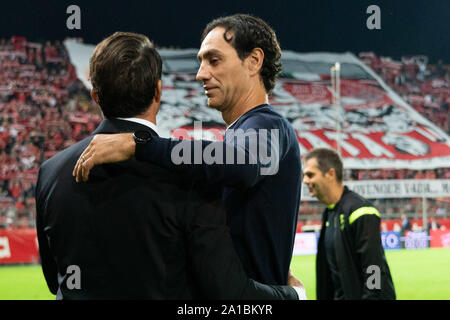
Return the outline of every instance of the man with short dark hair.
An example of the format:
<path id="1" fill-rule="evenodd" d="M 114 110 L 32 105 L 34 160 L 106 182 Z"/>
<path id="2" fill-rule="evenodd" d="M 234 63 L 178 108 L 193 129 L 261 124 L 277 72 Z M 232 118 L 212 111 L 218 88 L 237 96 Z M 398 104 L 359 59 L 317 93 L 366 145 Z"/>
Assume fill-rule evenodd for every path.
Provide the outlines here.
<path id="1" fill-rule="evenodd" d="M 148 102 L 153 100 L 156 94 L 161 93 L 161 89 L 162 59 L 146 36 L 140 34 L 124 33 L 117 33 L 106 40 L 101 42 L 96 48 L 90 60 L 90 78 L 93 89 L 93 99 L 99 102 L 105 118 L 112 118 L 125 117 L 130 114 L 141 115 L 150 112 Z M 154 113 L 151 118 L 155 117 L 158 110 L 150 110 Z"/>
<path id="2" fill-rule="evenodd" d="M 318 148 L 310 151 L 304 156 L 303 182 L 308 186 L 310 194 L 327 206 L 322 216 L 322 227 L 319 240 L 316 261 L 316 281 L 317 299 L 322 300 L 387 299 L 395 299 L 395 291 L 381 241 L 380 226 L 380 215 L 377 209 L 367 200 L 347 188 L 342 182 L 343 163 L 338 154 L 332 149 Z"/>
<path id="3" fill-rule="evenodd" d="M 167 170 L 152 164 L 131 160 L 97 167 L 92 170 L 91 181 L 77 185 L 73 180 L 72 171 L 77 160 L 92 139 L 91 136 L 64 150 L 42 164 L 39 173 L 36 195 L 37 229 L 42 267 L 50 291 L 61 299 L 299 299 L 296 290 L 303 295 L 303 289 L 284 286 L 267 286 L 248 278 L 236 253 L 225 221 L 226 217 L 219 189 L 206 183 L 198 184 L 188 177 Z M 104 40 L 97 46 L 90 61 L 90 74 L 93 86 L 91 97 L 100 105 L 105 118 L 94 133 L 115 134 L 122 132 L 134 132 L 139 137 L 157 137 L 156 117 L 161 99 L 161 59 L 146 36 L 130 33 L 118 32 Z M 290 283 L 301 287 L 299 281 L 291 276 Z"/>
<path id="4" fill-rule="evenodd" d="M 268 97 L 275 84 L 275 80 L 281 70 L 281 51 L 274 31 L 261 19 L 246 14 L 238 14 L 213 20 L 204 30 L 200 49 L 197 56 L 200 64 L 196 79 L 202 82 L 208 101 L 208 106 L 219 111 L 228 127 L 225 133 L 224 142 L 174 140 L 155 137 L 137 145 L 131 134 L 110 136 L 96 135 L 73 170 L 77 180 L 87 180 L 90 169 L 95 165 L 128 159 L 134 155 L 139 160 L 154 163 L 187 175 L 196 180 L 207 181 L 223 187 L 222 194 L 227 211 L 227 220 L 235 247 L 249 276 L 265 283 L 278 284 L 286 283 L 292 256 L 300 197 L 301 181 L 297 180 L 301 173 L 301 161 L 297 136 L 290 123 L 268 104 Z M 178 149 L 183 149 L 183 157 L 189 159 L 180 163 L 173 161 Z M 202 156 L 209 153 L 213 154 L 214 161 L 196 161 L 196 155 Z M 269 150 L 270 159 L 261 155 L 261 150 Z M 242 163 L 235 159 L 246 159 Z"/>

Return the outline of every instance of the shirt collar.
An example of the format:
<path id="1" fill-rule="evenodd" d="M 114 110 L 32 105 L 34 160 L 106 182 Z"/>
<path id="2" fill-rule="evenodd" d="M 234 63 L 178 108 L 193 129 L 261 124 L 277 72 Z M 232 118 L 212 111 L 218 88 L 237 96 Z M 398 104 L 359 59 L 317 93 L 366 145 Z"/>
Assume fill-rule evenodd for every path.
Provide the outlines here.
<path id="1" fill-rule="evenodd" d="M 344 189 L 342 194 L 341 197 L 336 204 L 333 204 L 327 205 L 327 207 L 329 210 L 333 210 L 340 202 L 341 200 L 344 196 L 344 194 L 346 194 L 349 190 L 347 186 L 344 186 Z"/>
<path id="2" fill-rule="evenodd" d="M 234 121 L 228 126 L 227 126 L 226 130 L 227 130 L 232 126 L 242 117 L 248 113 L 255 110 L 256 109 L 263 106 L 267 106 L 269 104 L 261 104 L 263 105 L 259 105 L 254 108 L 251 109 L 243 114 Z"/>
<path id="3" fill-rule="evenodd" d="M 144 125 L 148 127 L 154 131 L 155 133 L 159 134 L 158 132 L 157 125 L 149 121 L 144 119 L 131 117 L 132 118 L 118 118 L 116 119 L 122 120 L 134 122 Z"/>
<path id="4" fill-rule="evenodd" d="M 226 129 L 227 130 L 237 122 L 243 115 L 242 115 L 239 117 L 229 125 Z"/>

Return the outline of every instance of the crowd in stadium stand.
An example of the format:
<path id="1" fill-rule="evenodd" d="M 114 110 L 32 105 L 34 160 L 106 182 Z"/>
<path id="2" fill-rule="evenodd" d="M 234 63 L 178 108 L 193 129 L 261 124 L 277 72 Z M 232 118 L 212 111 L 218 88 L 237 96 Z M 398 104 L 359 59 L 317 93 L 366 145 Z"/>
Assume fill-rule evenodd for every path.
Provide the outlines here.
<path id="1" fill-rule="evenodd" d="M 89 96 L 89 92 L 77 78 L 74 66 L 71 63 L 64 45 L 60 41 L 42 43 L 30 42 L 22 37 L 13 37 L 9 39 L 0 39 L 0 227 L 11 227 L 18 228 L 34 226 L 34 193 L 39 165 L 46 159 L 74 143 L 88 136 L 101 121 L 101 117 Z M 379 74 L 386 82 L 418 111 L 450 134 L 448 107 L 450 103 L 450 69 L 439 62 L 436 66 L 428 66 L 426 57 L 414 57 L 397 62 L 387 58 L 378 57 L 371 53 L 361 53 L 360 58 Z M 345 170 L 345 180 L 396 179 L 450 179 L 450 168 L 432 170 L 417 171 L 409 170 Z M 398 214 L 419 212 L 420 203 L 415 200 L 405 202 L 400 199 L 386 206 L 382 199 L 377 203 L 387 217 Z M 313 203 L 302 202 L 299 215 L 320 215 L 323 208 Z M 430 208 L 439 216 L 440 212 L 447 214 L 448 202 L 445 207 L 431 199 Z"/>
<path id="2" fill-rule="evenodd" d="M 101 120 L 100 116 L 92 112 L 93 108 L 88 92 L 77 78 L 74 67 L 70 62 L 66 49 L 60 42 L 46 42 L 45 44 L 29 42 L 23 37 L 13 37 L 9 39 L 0 39 L 0 226 L 28 227 L 34 221 L 34 193 L 39 165 L 46 159 L 68 146 L 86 137 L 97 125 Z"/>
<path id="3" fill-rule="evenodd" d="M 392 60 L 391 58 L 377 57 L 373 52 L 359 53 L 359 58 L 380 75 L 387 84 L 422 115 L 429 119 L 436 125 L 441 128 L 448 134 L 450 134 L 449 106 L 450 104 L 450 67 L 443 64 L 440 59 L 436 65 L 429 65 L 427 56 L 420 56 L 402 57 L 401 62 Z"/>

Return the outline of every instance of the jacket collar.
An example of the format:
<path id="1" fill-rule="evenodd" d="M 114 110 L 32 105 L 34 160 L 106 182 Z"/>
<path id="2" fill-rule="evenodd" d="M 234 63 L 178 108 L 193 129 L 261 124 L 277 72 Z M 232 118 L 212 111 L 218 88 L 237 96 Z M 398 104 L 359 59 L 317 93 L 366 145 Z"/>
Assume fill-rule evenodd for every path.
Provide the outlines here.
<path id="1" fill-rule="evenodd" d="M 345 195 L 350 191 L 347 186 L 344 186 L 344 189 L 340 199 L 339 200 L 336 204 L 332 205 L 328 205 L 327 208 L 328 210 L 332 210 L 340 205 L 341 202 Z"/>
<path id="2" fill-rule="evenodd" d="M 136 122 L 118 119 L 104 119 L 92 134 L 93 135 L 98 134 L 119 133 L 134 132 L 139 130 L 143 130 L 148 131 L 154 136 L 159 136 L 156 132 L 147 126 Z"/>

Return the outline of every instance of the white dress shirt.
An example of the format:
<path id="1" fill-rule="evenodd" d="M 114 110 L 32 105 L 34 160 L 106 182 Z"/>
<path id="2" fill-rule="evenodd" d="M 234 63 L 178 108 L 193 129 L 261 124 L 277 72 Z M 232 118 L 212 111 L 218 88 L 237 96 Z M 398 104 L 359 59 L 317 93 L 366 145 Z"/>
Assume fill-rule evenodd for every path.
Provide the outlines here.
<path id="1" fill-rule="evenodd" d="M 150 128 L 158 134 L 157 124 L 156 126 L 156 124 L 152 122 L 141 118 L 136 118 L 133 117 L 129 118 L 116 118 L 116 119 L 128 121 L 135 122 L 146 126 Z"/>

